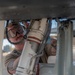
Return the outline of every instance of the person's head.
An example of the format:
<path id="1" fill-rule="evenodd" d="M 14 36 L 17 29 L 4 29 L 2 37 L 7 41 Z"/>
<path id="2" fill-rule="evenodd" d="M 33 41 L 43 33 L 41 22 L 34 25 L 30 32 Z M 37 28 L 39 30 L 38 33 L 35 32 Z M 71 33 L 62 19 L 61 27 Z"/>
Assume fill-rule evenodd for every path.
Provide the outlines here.
<path id="1" fill-rule="evenodd" d="M 24 38 L 23 38 L 25 34 L 23 26 L 22 26 L 17 22 L 12 22 L 8 24 L 7 28 L 7 32 L 8 38 L 11 44 L 12 41 L 15 46 L 15 48 L 21 50 L 19 49 L 23 49 L 24 43 Z M 16 44 L 15 45 L 15 43 L 16 43 Z"/>
<path id="2" fill-rule="evenodd" d="M 52 39 L 51 42 L 50 46 L 51 48 L 51 56 L 55 56 L 56 54 L 57 44 L 57 40 L 56 39 Z"/>
<path id="3" fill-rule="evenodd" d="M 55 56 L 56 54 L 57 44 L 57 40 L 54 38 L 49 37 L 48 40 L 48 41 L 45 48 L 47 51 L 48 56 Z"/>

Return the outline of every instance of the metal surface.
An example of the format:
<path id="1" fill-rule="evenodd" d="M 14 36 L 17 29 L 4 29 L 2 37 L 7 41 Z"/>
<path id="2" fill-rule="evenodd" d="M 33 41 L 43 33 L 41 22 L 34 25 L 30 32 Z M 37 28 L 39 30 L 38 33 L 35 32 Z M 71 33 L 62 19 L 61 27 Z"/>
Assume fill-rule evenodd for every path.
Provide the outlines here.
<path id="1" fill-rule="evenodd" d="M 0 35 L 1 33 L 0 38 L 0 75 L 3 75 L 3 69 L 2 71 L 3 66 L 2 65 L 2 57 L 3 59 L 2 54 L 2 47 L 4 34 L 4 22 L 6 21 L 0 21 L 0 25 L 1 23 L 0 28 Z"/>
<path id="2" fill-rule="evenodd" d="M 55 72 L 55 64 L 51 64 L 41 63 L 39 64 L 40 72 L 39 70 L 39 75 L 56 75 Z"/>
<path id="3" fill-rule="evenodd" d="M 61 26 L 59 28 L 59 32 L 61 32 L 57 35 L 59 35 L 58 38 L 59 39 L 58 44 L 59 45 L 57 49 L 58 49 L 57 51 L 57 55 L 56 59 L 57 57 L 56 64 L 56 75 L 73 75 L 73 54 L 72 45 L 73 31 L 73 27 L 71 21 L 64 21 L 66 22 L 61 22 Z"/>
<path id="4" fill-rule="evenodd" d="M 64 66 L 65 68 L 64 73 L 65 71 L 64 75 L 74 75 L 73 72 L 73 46 L 72 48 L 73 44 L 73 26 L 71 21 L 69 21 L 68 23 L 68 27 L 69 28 L 65 29 L 65 65 Z"/>
<path id="5" fill-rule="evenodd" d="M 31 29 L 27 36 L 28 36 L 26 41 L 25 42 L 25 43 L 22 53 L 20 57 L 20 62 L 19 60 L 18 66 L 16 70 L 16 73 L 12 75 L 34 75 L 34 68 L 37 55 L 38 57 L 37 51 L 38 53 L 38 48 L 44 38 L 44 37 L 46 34 L 46 32 L 45 32 L 48 28 L 49 26 L 47 24 L 47 18 L 44 18 L 39 21 L 36 21 L 35 19 L 35 21 L 32 25 Z"/>
<path id="6" fill-rule="evenodd" d="M 40 18 L 47 17 L 51 18 L 49 17 L 54 18 L 60 17 L 63 18 L 75 18 L 75 0 L 0 0 L 0 19 L 22 19 L 20 20 L 29 19 L 35 19 Z"/>
<path id="7" fill-rule="evenodd" d="M 56 75 L 55 70 L 55 64 L 52 64 L 40 63 L 40 70 L 39 75 Z M 73 64 L 73 75 L 75 75 L 75 66 Z"/>

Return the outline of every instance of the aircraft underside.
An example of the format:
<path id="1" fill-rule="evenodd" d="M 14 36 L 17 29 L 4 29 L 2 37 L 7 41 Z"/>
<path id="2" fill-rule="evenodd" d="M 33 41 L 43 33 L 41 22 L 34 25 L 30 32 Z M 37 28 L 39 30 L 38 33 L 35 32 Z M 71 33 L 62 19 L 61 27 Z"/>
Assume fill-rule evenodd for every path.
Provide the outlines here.
<path id="1" fill-rule="evenodd" d="M 62 0 L 61 1 L 59 0 L 43 0 L 45 1 L 41 0 L 40 1 L 38 0 L 34 1 L 36 0 L 29 1 L 31 0 L 12 0 L 14 1 L 10 0 L 1 0 L 0 3 L 0 11 L 1 9 L 0 14 L 0 19 L 6 19 L 4 20 L 13 19 L 17 19 L 21 20 L 28 19 L 34 19 L 47 17 L 48 18 L 70 18 L 68 19 L 73 18 L 75 18 L 75 0 L 64 0 L 66 1 Z"/>

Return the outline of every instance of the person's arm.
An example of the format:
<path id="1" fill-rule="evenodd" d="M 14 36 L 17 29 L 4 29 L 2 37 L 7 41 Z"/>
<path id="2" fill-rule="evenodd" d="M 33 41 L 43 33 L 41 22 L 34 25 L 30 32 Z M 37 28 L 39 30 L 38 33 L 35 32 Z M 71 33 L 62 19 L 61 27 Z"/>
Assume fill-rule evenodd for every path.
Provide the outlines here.
<path id="1" fill-rule="evenodd" d="M 10 74 L 16 73 L 15 72 L 18 65 L 19 60 L 19 56 L 18 58 L 12 61 L 10 59 L 10 61 L 7 66 L 7 69 Z"/>
<path id="2" fill-rule="evenodd" d="M 6 56 L 5 65 L 7 68 L 8 73 L 12 74 L 15 73 L 17 66 L 19 61 L 20 55 L 17 55 L 17 53 L 10 53 L 10 54 Z"/>

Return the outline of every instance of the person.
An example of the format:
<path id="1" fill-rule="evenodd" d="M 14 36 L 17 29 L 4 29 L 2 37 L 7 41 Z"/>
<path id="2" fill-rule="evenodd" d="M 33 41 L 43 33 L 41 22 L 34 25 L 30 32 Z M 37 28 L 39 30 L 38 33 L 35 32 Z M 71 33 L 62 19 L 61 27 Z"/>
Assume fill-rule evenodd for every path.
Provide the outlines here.
<path id="1" fill-rule="evenodd" d="M 21 55 L 22 51 L 23 50 L 24 44 L 25 43 L 25 39 L 23 39 L 23 36 L 24 36 L 24 31 L 23 31 L 23 28 L 20 26 L 20 24 L 12 22 L 8 24 L 8 27 L 7 27 L 7 35 L 9 36 L 7 38 L 9 38 L 10 41 L 12 41 L 9 43 L 14 42 L 13 44 L 14 44 L 15 48 L 12 52 L 6 56 L 6 59 L 5 59 L 5 65 L 7 67 L 7 70 L 9 74 L 12 74 L 15 73 L 16 69 L 18 65 L 18 62 L 19 62 L 20 56 Z M 47 58 L 48 58 L 48 56 L 50 56 L 50 55 L 55 55 L 56 52 L 55 50 L 56 48 L 55 47 L 56 44 L 55 44 L 56 43 L 56 40 L 53 39 L 51 40 L 51 43 L 47 43 L 45 48 L 44 51 L 45 51 L 43 56 L 41 56 L 39 62 L 47 63 Z M 21 42 L 20 40 L 22 40 Z M 17 44 L 16 42 L 18 42 Z M 20 41 L 20 42 L 19 42 Z M 16 43 L 16 44 L 15 43 Z M 51 54 L 52 53 L 52 54 Z"/>
<path id="2" fill-rule="evenodd" d="M 50 37 L 50 43 L 47 43 L 45 47 L 45 49 L 48 51 L 46 51 L 48 56 L 55 56 L 56 54 L 57 42 L 56 38 L 54 37 Z"/>
<path id="3" fill-rule="evenodd" d="M 49 36 L 45 46 L 44 49 L 44 53 L 42 57 L 41 55 L 40 61 L 41 59 L 43 63 L 48 63 L 48 57 L 51 56 L 56 56 L 57 44 L 57 39 L 55 37 L 51 37 Z"/>
<path id="4" fill-rule="evenodd" d="M 21 25 L 20 24 L 15 22 L 12 22 L 8 24 L 7 31 L 8 39 L 13 43 L 14 43 L 15 48 L 11 53 L 6 56 L 5 61 L 5 65 L 7 68 L 8 73 L 11 74 L 15 73 L 16 66 L 18 65 L 19 58 L 23 49 L 25 41 L 23 38 L 24 32 Z M 23 41 L 20 41 L 21 40 Z M 17 42 L 18 42 L 18 43 L 17 44 Z"/>

